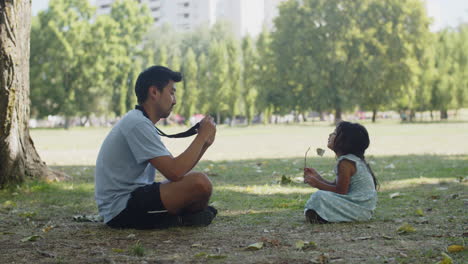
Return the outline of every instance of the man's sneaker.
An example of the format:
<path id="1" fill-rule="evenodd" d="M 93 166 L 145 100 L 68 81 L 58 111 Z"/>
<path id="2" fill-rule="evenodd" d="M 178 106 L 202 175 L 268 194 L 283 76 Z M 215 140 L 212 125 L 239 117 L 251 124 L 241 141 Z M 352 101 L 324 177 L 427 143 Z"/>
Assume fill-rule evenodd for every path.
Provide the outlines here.
<path id="1" fill-rule="evenodd" d="M 201 211 L 195 213 L 185 214 L 181 216 L 181 221 L 183 226 L 208 226 L 212 221 L 215 217 L 217 213 L 217 210 L 213 207 L 209 207 Z"/>
<path id="2" fill-rule="evenodd" d="M 218 212 L 218 210 L 212 206 L 209 206 L 206 208 L 212 212 L 214 216 L 216 216 Z"/>

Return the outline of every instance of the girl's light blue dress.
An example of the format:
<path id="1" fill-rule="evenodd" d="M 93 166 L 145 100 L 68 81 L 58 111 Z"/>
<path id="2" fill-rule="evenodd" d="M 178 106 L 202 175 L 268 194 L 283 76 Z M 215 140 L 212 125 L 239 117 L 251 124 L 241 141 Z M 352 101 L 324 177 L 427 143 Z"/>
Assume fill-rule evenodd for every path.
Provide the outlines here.
<path id="1" fill-rule="evenodd" d="M 344 195 L 328 191 L 319 190 L 311 195 L 305 206 L 305 210 L 311 209 L 317 212 L 321 217 L 329 222 L 340 222 L 361 221 L 365 221 L 370 219 L 376 207 L 377 199 L 377 194 L 371 174 L 363 160 L 352 154 L 340 156 L 338 159 L 337 165 L 334 170 L 336 175 L 338 170 L 338 165 L 341 160 L 346 159 L 355 163 L 356 167 L 356 172 L 351 178 L 349 189 L 347 194 Z"/>

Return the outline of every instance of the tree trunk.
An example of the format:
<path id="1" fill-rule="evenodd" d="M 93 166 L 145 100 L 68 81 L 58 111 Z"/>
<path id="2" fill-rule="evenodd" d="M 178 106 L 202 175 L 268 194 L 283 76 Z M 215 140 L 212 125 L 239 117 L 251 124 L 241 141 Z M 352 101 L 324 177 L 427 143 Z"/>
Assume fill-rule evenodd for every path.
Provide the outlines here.
<path id="1" fill-rule="evenodd" d="M 55 180 L 64 176 L 64 174 L 50 170 L 39 156 L 30 137 L 28 124 L 29 120 L 29 65 L 31 10 L 31 1 L 0 0 L 0 188 L 10 184 L 22 183 L 26 178 L 37 178 Z"/>
<path id="2" fill-rule="evenodd" d="M 377 110 L 375 109 L 373 110 L 372 111 L 372 123 L 375 123 L 376 121 Z"/>
<path id="3" fill-rule="evenodd" d="M 448 118 L 448 111 L 444 109 L 440 111 L 440 118 L 443 120 L 447 120 Z"/>
<path id="4" fill-rule="evenodd" d="M 409 120 L 410 122 L 414 122 L 416 116 L 416 112 L 412 109 L 410 111 Z"/>
<path id="5" fill-rule="evenodd" d="M 337 124 L 341 121 L 342 121 L 342 113 L 341 109 L 337 108 L 336 110 L 335 108 L 335 114 L 334 123 Z"/>

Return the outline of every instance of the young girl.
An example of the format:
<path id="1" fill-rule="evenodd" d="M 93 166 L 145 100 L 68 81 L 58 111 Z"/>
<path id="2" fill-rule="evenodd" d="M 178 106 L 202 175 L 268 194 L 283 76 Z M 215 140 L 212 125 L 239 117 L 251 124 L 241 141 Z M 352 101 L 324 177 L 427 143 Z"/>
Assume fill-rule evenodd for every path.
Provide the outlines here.
<path id="1" fill-rule="evenodd" d="M 306 220 L 311 223 L 344 222 L 369 220 L 376 206 L 377 198 L 377 181 L 372 171 L 364 158 L 364 154 L 370 143 L 367 130 L 361 124 L 346 122 L 340 122 L 337 126 L 334 132 L 329 135 L 327 147 L 334 151 L 337 157 L 337 164 L 335 169 L 336 179 L 332 182 L 328 181 L 321 177 L 315 169 L 311 168 L 304 168 L 304 182 L 320 190 L 311 195 L 305 206 L 305 212 Z"/>

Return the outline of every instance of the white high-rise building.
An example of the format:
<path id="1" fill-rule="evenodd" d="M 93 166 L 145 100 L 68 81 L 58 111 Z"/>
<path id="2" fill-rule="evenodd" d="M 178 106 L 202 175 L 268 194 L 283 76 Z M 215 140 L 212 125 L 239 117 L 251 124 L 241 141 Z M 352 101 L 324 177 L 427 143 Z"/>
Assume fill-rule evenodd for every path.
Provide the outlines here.
<path id="1" fill-rule="evenodd" d="M 242 37 L 246 35 L 255 36 L 262 31 L 263 24 L 270 30 L 272 27 L 272 20 L 278 14 L 277 5 L 284 0 L 139 0 L 140 3 L 145 3 L 150 10 L 156 26 L 167 23 L 177 30 L 184 31 L 189 31 L 194 29 L 203 24 L 211 26 L 217 21 L 224 20 L 228 21 L 232 25 L 234 33 L 238 37 Z M 96 0 L 98 14 L 106 14 L 110 13 L 112 3 L 116 0 Z"/>

